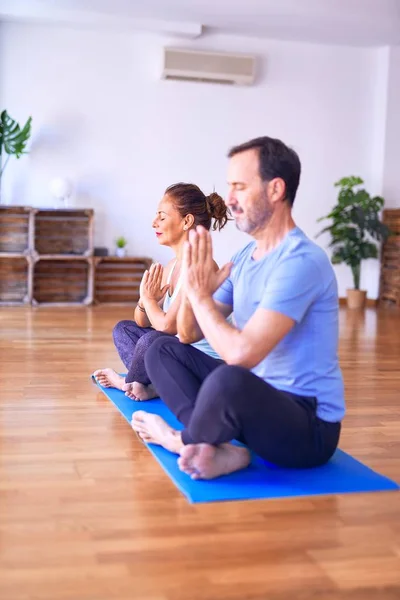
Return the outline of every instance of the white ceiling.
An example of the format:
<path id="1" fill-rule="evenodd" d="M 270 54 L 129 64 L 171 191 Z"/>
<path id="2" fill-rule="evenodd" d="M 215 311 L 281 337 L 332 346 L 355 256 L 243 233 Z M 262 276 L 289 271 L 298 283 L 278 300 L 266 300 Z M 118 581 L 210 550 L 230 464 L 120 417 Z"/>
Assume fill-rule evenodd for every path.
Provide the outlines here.
<path id="1" fill-rule="evenodd" d="M 103 26 L 117 26 L 151 30 L 192 37 L 196 37 L 209 29 L 223 32 L 278 39 L 364 46 L 400 44 L 400 0 L 0 0 L 0 19 L 9 19 Z"/>

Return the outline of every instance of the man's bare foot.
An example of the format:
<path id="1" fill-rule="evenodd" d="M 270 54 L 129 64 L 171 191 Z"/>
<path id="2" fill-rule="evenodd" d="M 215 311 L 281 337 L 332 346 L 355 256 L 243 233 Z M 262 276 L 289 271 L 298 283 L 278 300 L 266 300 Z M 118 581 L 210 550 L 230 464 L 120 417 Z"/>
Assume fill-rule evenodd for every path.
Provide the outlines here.
<path id="1" fill-rule="evenodd" d="M 133 429 L 137 432 L 140 438 L 145 442 L 160 445 L 170 451 L 178 454 L 183 446 L 180 433 L 169 426 L 160 416 L 142 411 L 136 411 L 132 416 L 131 424 Z"/>
<path id="2" fill-rule="evenodd" d="M 159 397 L 153 385 L 146 386 L 138 382 L 132 382 L 130 383 L 125 383 L 122 389 L 125 391 L 125 395 L 135 400 L 144 401 Z"/>
<path id="3" fill-rule="evenodd" d="M 180 470 L 190 475 L 192 479 L 211 479 L 243 469 L 249 465 L 251 458 L 249 451 L 245 448 L 228 444 L 223 444 L 217 447 L 205 443 L 185 445 L 181 450 L 178 462 Z"/>
<path id="4" fill-rule="evenodd" d="M 104 369 L 100 369 L 94 372 L 93 375 L 100 385 L 107 388 L 111 387 L 116 388 L 122 390 L 125 383 L 125 378 L 120 375 L 114 370 L 110 368 L 106 368 Z"/>

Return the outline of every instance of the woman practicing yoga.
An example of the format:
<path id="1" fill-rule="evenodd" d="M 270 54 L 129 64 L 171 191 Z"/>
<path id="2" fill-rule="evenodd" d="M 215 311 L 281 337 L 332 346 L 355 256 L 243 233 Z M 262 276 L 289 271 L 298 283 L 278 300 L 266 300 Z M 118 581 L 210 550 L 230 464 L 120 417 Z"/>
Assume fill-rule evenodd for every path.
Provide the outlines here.
<path id="1" fill-rule="evenodd" d="M 181 271 L 182 248 L 188 237 L 189 231 L 201 225 L 207 230 L 221 230 L 228 221 L 228 210 L 222 198 L 216 192 L 207 196 L 194 184 L 179 183 L 168 187 L 158 207 L 157 213 L 152 225 L 159 243 L 172 249 L 175 256 L 167 265 L 165 269 L 159 264 L 153 264 L 143 276 L 140 287 L 140 297 L 134 313 L 134 321 L 126 320 L 119 322 L 113 330 L 114 343 L 121 359 L 128 371 L 126 379 L 110 368 L 95 370 L 94 377 L 103 387 L 113 387 L 123 390 L 128 397 L 137 400 L 147 400 L 158 395 L 147 374 L 144 363 L 144 354 L 156 338 L 168 335 L 173 336 L 177 334 L 177 315 L 180 303 Z M 203 352 L 217 359 L 219 357 L 204 338 L 192 345 Z M 215 262 L 214 268 L 218 270 Z"/>

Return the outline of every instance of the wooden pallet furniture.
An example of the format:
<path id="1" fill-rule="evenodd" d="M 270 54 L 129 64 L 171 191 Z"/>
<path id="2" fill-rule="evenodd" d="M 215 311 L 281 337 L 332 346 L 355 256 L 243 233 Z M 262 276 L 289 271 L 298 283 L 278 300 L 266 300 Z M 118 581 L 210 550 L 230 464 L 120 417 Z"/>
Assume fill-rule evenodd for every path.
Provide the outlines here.
<path id="1" fill-rule="evenodd" d="M 93 210 L 55 209 L 33 209 L 34 236 L 33 252 L 39 256 L 55 256 L 59 257 L 66 256 L 93 256 Z"/>
<path id="2" fill-rule="evenodd" d="M 140 282 L 144 272 L 151 264 L 151 258 L 123 257 L 95 257 L 93 245 L 94 211 L 90 209 L 46 209 L 21 206 L 0 206 L 0 306 L 25 304 L 62 306 L 99 304 L 103 303 L 132 304 L 138 301 Z"/>
<path id="3" fill-rule="evenodd" d="M 17 206 L 5 207 L 0 206 L 0 255 L 14 255 L 19 256 L 24 255 L 28 255 L 32 244 L 32 229 L 31 210 L 27 207 L 21 207 Z"/>
<path id="4" fill-rule="evenodd" d="M 32 250 L 33 262 L 32 304 L 36 306 L 41 305 L 55 305 L 59 306 L 80 305 L 90 305 L 93 301 L 93 241 L 94 211 L 90 209 L 32 209 L 33 217 L 33 245 Z"/>
<path id="5" fill-rule="evenodd" d="M 0 305 L 12 306 L 24 304 L 31 302 L 32 262 L 30 252 L 33 236 L 31 208 L 22 206 L 0 206 Z"/>
<path id="6" fill-rule="evenodd" d="M 33 272 L 32 297 L 32 302 L 33 306 L 46 305 L 68 306 L 76 304 L 90 305 L 93 301 L 93 259 L 90 257 L 71 257 L 67 258 L 60 256 L 53 255 L 45 258 L 41 257 L 34 259 Z"/>
<path id="7" fill-rule="evenodd" d="M 30 303 L 35 305 L 46 304 L 60 305 L 91 304 L 93 300 L 93 224 L 94 211 L 90 209 L 40 209 L 23 206 L 2 206 L 0 210 L 0 305 L 14 305 Z"/>
<path id="8" fill-rule="evenodd" d="M 392 234 L 383 245 L 381 256 L 381 263 L 380 284 L 379 301 L 381 305 L 400 307 L 400 209 L 387 209 L 383 211 L 383 223 L 388 226 Z"/>
<path id="9" fill-rule="evenodd" d="M 144 271 L 151 267 L 152 259 L 145 257 L 118 257 L 109 256 L 105 257 L 95 257 L 94 302 L 97 304 L 103 303 L 122 304 L 129 304 L 136 303 L 139 298 L 139 290 L 140 284 Z"/>
<path id="10" fill-rule="evenodd" d="M 0 256 L 0 305 L 13 306 L 30 303 L 32 296 L 32 259 L 24 255 L 6 255 L 3 252 Z"/>

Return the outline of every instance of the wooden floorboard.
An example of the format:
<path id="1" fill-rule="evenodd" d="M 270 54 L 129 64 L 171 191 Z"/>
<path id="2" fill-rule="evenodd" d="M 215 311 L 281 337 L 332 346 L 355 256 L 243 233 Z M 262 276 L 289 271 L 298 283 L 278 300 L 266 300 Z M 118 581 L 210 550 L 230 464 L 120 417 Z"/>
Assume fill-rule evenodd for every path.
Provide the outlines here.
<path id="1" fill-rule="evenodd" d="M 0 315 L 0 600 L 287 600 L 392 600 L 400 598 L 400 497 L 397 492 L 345 495 L 327 497 L 189 505 L 109 401 L 90 383 L 89 374 L 98 367 L 122 368 L 112 344 L 111 331 L 116 321 L 132 316 L 130 308 L 101 306 L 93 308 L 1 308 Z M 363 314 L 340 310 L 340 355 L 345 378 L 348 409 L 340 446 L 371 467 L 400 482 L 400 311 L 367 309 Z"/>

